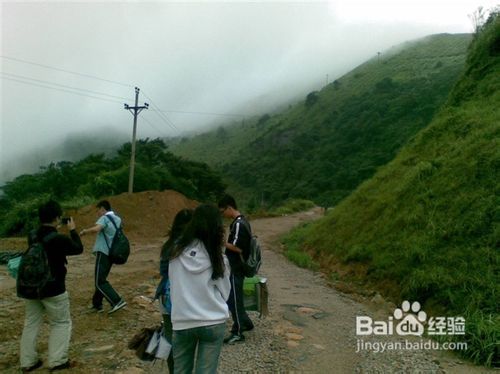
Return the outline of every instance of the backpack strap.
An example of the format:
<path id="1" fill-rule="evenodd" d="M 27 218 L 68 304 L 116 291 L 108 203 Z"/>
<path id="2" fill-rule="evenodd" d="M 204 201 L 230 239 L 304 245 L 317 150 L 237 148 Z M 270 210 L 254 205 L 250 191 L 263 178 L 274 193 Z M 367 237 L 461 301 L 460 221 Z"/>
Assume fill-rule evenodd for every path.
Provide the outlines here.
<path id="1" fill-rule="evenodd" d="M 105 215 L 111 222 L 115 228 L 115 230 L 118 230 L 119 228 L 119 226 L 118 228 L 114 220 L 111 215 Z"/>
<path id="2" fill-rule="evenodd" d="M 29 249 L 30 251 L 31 246 L 37 243 L 41 243 L 45 250 L 45 245 L 51 240 L 57 236 L 59 234 L 56 232 L 51 232 L 42 238 L 42 240 L 40 241 L 36 238 L 30 243 L 29 243 L 28 247 L 24 253 L 28 253 Z"/>
<path id="3" fill-rule="evenodd" d="M 42 240 L 42 244 L 44 244 L 44 245 L 49 241 L 56 237 L 59 234 L 56 232 L 52 232 L 48 234 L 49 235 L 44 236 Z"/>
<path id="4" fill-rule="evenodd" d="M 115 222 L 111 215 L 109 215 L 105 214 L 105 217 L 109 219 L 115 228 L 115 235 L 121 228 L 122 227 L 118 227 Z M 103 236 L 109 251 L 111 249 L 110 245 L 109 245 L 107 240 L 106 235 L 107 234 L 103 233 Z"/>

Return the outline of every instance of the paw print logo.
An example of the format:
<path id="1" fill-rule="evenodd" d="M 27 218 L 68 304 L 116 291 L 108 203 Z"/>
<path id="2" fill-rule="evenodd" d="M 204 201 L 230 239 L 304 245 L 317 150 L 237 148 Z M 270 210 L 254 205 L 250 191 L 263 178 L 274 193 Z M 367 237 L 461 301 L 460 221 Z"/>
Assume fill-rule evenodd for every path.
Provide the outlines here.
<path id="1" fill-rule="evenodd" d="M 409 335 L 422 336 L 424 332 L 424 323 L 427 318 L 427 314 L 421 310 L 421 306 L 419 302 L 415 301 L 411 305 L 410 302 L 405 300 L 402 304 L 401 308 L 396 308 L 393 314 L 396 320 L 401 320 L 396 326 L 396 331 L 398 335 L 404 336 Z"/>

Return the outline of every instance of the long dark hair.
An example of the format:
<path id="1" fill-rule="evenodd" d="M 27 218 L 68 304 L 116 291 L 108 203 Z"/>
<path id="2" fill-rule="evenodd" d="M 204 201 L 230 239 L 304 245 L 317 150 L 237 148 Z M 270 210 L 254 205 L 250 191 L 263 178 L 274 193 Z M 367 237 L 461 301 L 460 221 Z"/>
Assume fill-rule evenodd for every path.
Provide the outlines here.
<path id="1" fill-rule="evenodd" d="M 175 243 L 180 237 L 187 224 L 191 221 L 193 214 L 193 209 L 182 209 L 175 216 L 172 224 L 168 234 L 169 237 L 162 247 L 161 254 L 161 259 L 168 259 L 169 253 L 173 248 Z"/>
<path id="2" fill-rule="evenodd" d="M 186 227 L 181 236 L 170 253 L 171 260 L 179 256 L 187 246 L 197 239 L 203 243 L 208 253 L 213 270 L 212 277 L 213 280 L 223 277 L 225 268 L 223 259 L 222 248 L 224 236 L 224 228 L 221 216 L 219 210 L 214 205 L 204 204 L 197 207 L 190 222 Z"/>

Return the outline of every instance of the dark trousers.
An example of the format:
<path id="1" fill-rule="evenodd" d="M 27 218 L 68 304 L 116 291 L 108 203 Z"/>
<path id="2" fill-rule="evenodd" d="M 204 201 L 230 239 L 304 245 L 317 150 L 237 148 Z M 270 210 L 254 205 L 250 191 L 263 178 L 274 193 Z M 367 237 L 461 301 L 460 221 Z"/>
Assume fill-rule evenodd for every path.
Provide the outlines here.
<path id="1" fill-rule="evenodd" d="M 243 331 L 253 329 L 253 324 L 245 310 L 244 303 L 244 298 L 243 288 L 244 276 L 242 275 L 231 273 L 230 278 L 231 285 L 231 289 L 229 297 L 227 302 L 233 321 L 233 325 L 231 329 L 231 333 L 236 334 L 241 334 Z"/>
<path id="2" fill-rule="evenodd" d="M 172 343 L 173 330 L 172 327 L 171 316 L 168 314 L 163 314 L 163 319 L 164 323 L 163 327 L 164 331 L 164 335 L 167 340 L 171 345 Z M 167 360 L 168 369 L 170 374 L 173 374 L 174 372 L 173 351 L 171 350 Z"/>
<path id="3" fill-rule="evenodd" d="M 98 251 L 96 255 L 95 276 L 95 291 L 92 300 L 93 306 L 98 308 L 102 307 L 103 299 L 104 298 L 113 306 L 117 304 L 121 299 L 121 298 L 113 288 L 107 280 L 109 274 L 112 266 L 112 264 L 108 256 Z"/>

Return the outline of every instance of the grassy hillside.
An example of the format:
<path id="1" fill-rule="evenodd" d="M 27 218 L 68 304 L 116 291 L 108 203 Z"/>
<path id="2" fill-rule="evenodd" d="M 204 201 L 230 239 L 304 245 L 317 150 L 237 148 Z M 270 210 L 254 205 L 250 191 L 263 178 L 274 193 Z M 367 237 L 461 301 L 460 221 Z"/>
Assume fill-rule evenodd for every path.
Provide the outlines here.
<path id="1" fill-rule="evenodd" d="M 401 147 L 418 131 L 428 125 L 437 109 L 441 106 L 464 66 L 466 50 L 470 40 L 470 35 L 452 35 L 445 34 L 431 36 L 415 42 L 407 43 L 365 63 L 318 92 L 310 92 L 304 101 L 279 114 L 262 115 L 259 119 L 219 129 L 182 142 L 171 148 L 173 152 L 182 156 L 207 162 L 218 169 L 234 183 L 233 189 L 244 189 L 258 201 L 265 200 L 268 204 L 275 205 L 290 198 L 304 198 L 313 200 L 322 205 L 332 206 L 346 196 L 364 180 L 372 176 L 378 167 L 390 161 Z"/>
<path id="2" fill-rule="evenodd" d="M 465 72 L 451 93 L 446 104 L 427 129 L 421 131 L 388 165 L 379 170 L 373 178 L 363 184 L 322 220 L 294 232 L 286 239 L 290 249 L 305 250 L 326 269 L 333 269 L 338 263 L 364 269 L 360 276 L 362 280 L 384 288 L 397 304 L 405 300 L 417 300 L 424 305 L 424 310 L 451 315 L 464 315 L 466 319 L 466 337 L 470 348 L 464 353 L 477 362 L 489 365 L 500 365 L 500 353 L 498 344 L 500 332 L 500 131 L 500 19 L 497 15 L 490 20 L 469 49 Z"/>

